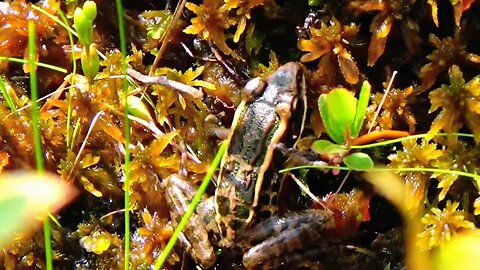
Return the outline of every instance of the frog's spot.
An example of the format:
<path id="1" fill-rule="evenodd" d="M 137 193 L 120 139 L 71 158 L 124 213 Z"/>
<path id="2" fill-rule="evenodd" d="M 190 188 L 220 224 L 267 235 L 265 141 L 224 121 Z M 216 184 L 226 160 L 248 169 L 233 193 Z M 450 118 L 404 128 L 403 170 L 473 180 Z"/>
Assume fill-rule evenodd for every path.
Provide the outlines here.
<path id="1" fill-rule="evenodd" d="M 230 212 L 230 202 L 229 198 L 221 196 L 217 196 L 218 211 L 221 216 L 227 216 Z"/>
<path id="2" fill-rule="evenodd" d="M 236 217 L 240 219 L 247 219 L 249 216 L 249 208 L 241 205 L 238 206 L 234 208 L 235 217 Z"/>

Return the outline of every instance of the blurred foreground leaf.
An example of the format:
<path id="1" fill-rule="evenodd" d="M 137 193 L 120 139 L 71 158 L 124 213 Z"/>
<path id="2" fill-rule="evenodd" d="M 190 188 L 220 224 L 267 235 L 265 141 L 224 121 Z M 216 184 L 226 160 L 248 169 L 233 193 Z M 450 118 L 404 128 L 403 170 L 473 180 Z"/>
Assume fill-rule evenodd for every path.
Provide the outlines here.
<path id="1" fill-rule="evenodd" d="M 427 251 L 418 248 L 418 240 L 417 236 L 421 231 L 421 214 L 424 211 L 423 204 L 415 204 L 413 198 L 413 193 L 405 183 L 405 179 L 389 171 L 381 170 L 379 167 L 376 171 L 372 170 L 363 174 L 365 180 L 373 186 L 376 193 L 382 196 L 392 203 L 403 216 L 406 259 L 405 258 L 406 269 L 431 269 L 430 264 L 429 255 Z"/>
<path id="2" fill-rule="evenodd" d="M 33 232 L 33 230 L 40 226 L 42 220 L 50 213 L 58 210 L 75 197 L 76 192 L 74 187 L 61 180 L 58 176 L 51 174 L 40 174 L 33 172 L 23 172 L 6 173 L 0 174 L 0 248 L 4 248 L 8 246 L 10 242 L 19 236 Z"/>
<path id="3" fill-rule="evenodd" d="M 478 259 L 480 256 L 480 233 L 477 231 L 458 235 L 449 242 L 439 248 L 438 252 L 436 252 L 433 258 L 433 269 L 437 270 L 478 269 Z"/>

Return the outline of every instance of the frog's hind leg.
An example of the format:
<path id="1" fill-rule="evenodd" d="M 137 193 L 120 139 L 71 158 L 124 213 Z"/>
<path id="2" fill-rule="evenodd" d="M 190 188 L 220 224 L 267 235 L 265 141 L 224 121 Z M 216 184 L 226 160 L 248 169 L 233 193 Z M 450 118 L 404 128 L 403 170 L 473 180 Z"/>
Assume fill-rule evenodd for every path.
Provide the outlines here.
<path id="1" fill-rule="evenodd" d="M 205 204 L 200 206 L 197 210 L 197 214 L 191 216 L 180 237 L 180 242 L 184 248 L 192 257 L 192 258 L 204 268 L 211 268 L 215 262 L 216 258 L 213 248 L 211 244 L 208 229 L 211 225 L 207 218 L 212 215 L 207 213 L 209 208 L 213 209 L 213 207 L 209 207 Z M 173 174 L 163 180 L 162 185 L 165 194 L 165 198 L 170 209 L 172 221 L 176 227 L 188 208 L 188 206 L 196 191 L 196 187 L 191 183 L 187 181 L 180 175 Z M 203 201 L 209 201 L 206 197 Z M 200 215 L 198 213 L 200 209 Z"/>
<path id="2" fill-rule="evenodd" d="M 276 268 L 275 265 L 280 264 L 283 266 L 288 260 L 285 258 L 295 258 L 294 254 L 307 246 L 317 246 L 321 243 L 327 243 L 326 238 L 327 232 L 334 229 L 334 221 L 332 215 L 325 211 L 313 209 L 304 210 L 304 211 L 288 213 L 280 217 L 274 216 L 253 226 L 239 242 L 239 246 L 245 249 L 252 246 L 244 255 L 243 262 L 247 269 L 265 268 L 264 269 Z"/>

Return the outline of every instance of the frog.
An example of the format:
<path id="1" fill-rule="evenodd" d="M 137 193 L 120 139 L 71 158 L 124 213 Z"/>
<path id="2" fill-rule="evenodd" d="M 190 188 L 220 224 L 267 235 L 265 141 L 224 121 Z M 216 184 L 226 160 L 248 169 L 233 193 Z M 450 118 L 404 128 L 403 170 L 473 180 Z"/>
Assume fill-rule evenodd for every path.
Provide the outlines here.
<path id="1" fill-rule="evenodd" d="M 334 229 L 335 225 L 331 212 L 319 209 L 306 209 L 300 211 L 278 214 L 278 195 L 283 176 L 278 173 L 286 159 L 278 150 L 278 146 L 293 148 L 300 137 L 303 130 L 306 116 L 306 86 L 303 66 L 296 62 L 289 62 L 280 67 L 265 79 L 255 78 L 249 81 L 242 90 L 245 106 L 236 112 L 237 122 L 232 125 L 229 135 L 229 146 L 222 160 L 214 197 L 204 197 L 180 238 L 183 247 L 202 268 L 209 268 L 214 265 L 216 258 L 212 242 L 223 249 L 242 254 L 243 266 L 247 269 L 277 269 L 299 264 L 306 256 L 317 256 L 310 250 L 303 254 L 299 253 L 306 244 L 322 243 L 326 232 Z M 179 175 L 175 174 L 164 180 L 165 198 L 171 210 L 173 222 L 178 222 L 196 191 L 196 187 Z"/>

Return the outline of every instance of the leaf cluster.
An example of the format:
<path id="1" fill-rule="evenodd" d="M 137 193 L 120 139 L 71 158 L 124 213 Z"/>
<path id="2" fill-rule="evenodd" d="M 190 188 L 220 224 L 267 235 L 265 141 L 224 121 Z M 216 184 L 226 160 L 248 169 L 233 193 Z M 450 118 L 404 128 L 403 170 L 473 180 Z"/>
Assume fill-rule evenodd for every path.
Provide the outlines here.
<path id="1" fill-rule="evenodd" d="M 359 79 L 359 70 L 355 61 L 345 45 L 355 37 L 359 29 L 354 23 L 346 26 L 342 25 L 334 16 L 327 24 L 322 22 L 319 28 L 309 27 L 309 38 L 300 38 L 298 42 L 298 48 L 302 51 L 308 52 L 300 58 L 300 62 L 309 62 L 320 58 L 317 73 L 323 74 L 319 76 L 325 77 L 324 83 L 332 83 L 333 79 L 331 70 L 336 69 L 335 61 L 336 62 L 346 81 L 351 84 L 356 84 Z"/>
<path id="2" fill-rule="evenodd" d="M 222 52 L 228 55 L 239 56 L 226 43 L 227 39 L 232 38 L 228 30 L 232 27 L 237 26 L 233 36 L 233 41 L 237 43 L 244 32 L 248 21 L 251 17 L 251 10 L 259 6 L 275 4 L 273 0 L 205 0 L 202 4 L 198 5 L 191 3 L 186 3 L 186 8 L 192 11 L 197 16 L 191 19 L 191 24 L 183 31 L 188 34 L 193 34 L 216 45 Z"/>

